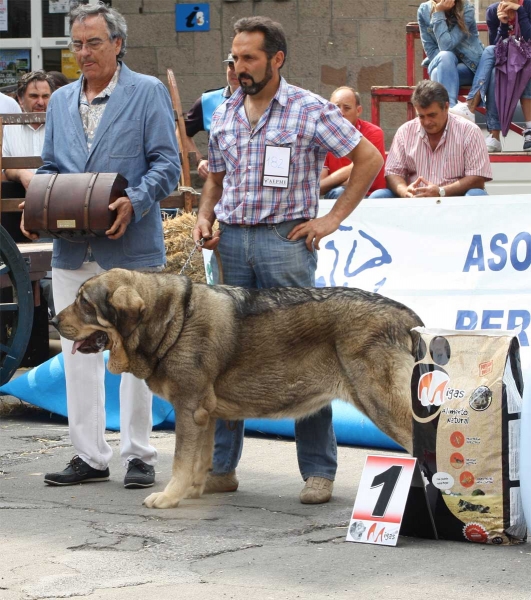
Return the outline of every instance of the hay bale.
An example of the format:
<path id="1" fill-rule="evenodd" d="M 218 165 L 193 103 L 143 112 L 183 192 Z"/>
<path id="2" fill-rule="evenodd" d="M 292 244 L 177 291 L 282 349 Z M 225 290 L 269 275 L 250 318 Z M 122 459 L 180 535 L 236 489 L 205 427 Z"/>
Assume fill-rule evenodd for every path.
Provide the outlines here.
<path id="1" fill-rule="evenodd" d="M 194 248 L 194 243 L 192 234 L 197 218 L 197 213 L 187 213 L 183 212 L 174 217 L 163 216 L 163 229 L 167 259 L 167 264 L 166 271 L 179 274 L 183 266 Z M 189 277 L 192 281 L 206 283 L 206 279 L 203 260 L 202 253 L 196 251 L 193 256 L 191 262 L 183 274 Z"/>

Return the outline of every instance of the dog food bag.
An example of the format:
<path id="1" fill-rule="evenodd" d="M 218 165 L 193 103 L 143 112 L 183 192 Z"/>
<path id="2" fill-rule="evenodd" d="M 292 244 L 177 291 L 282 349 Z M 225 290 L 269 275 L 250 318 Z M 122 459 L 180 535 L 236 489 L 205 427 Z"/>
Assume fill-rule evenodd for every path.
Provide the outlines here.
<path id="1" fill-rule="evenodd" d="M 427 483 L 426 491 L 439 538 L 493 544 L 511 544 L 525 541 L 527 531 L 520 498 L 519 457 L 520 415 L 522 404 L 523 383 L 520 365 L 519 343 L 513 332 L 484 330 L 468 332 L 415 328 L 420 333 L 411 383 L 413 418 L 413 441 L 414 453 Z"/>

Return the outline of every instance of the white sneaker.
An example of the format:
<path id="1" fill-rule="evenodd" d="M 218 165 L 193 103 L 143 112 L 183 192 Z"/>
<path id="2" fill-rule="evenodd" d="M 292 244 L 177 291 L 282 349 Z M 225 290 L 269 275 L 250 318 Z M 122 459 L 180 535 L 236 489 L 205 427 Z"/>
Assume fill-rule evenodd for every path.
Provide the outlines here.
<path id="1" fill-rule="evenodd" d="M 466 102 L 458 102 L 457 104 L 449 109 L 449 112 L 453 114 L 465 118 L 475 124 L 475 114 L 470 111 Z"/>
<path id="2" fill-rule="evenodd" d="M 489 153 L 500 152 L 502 151 L 502 147 L 501 142 L 493 137 L 490 133 L 485 140 L 487 148 Z"/>

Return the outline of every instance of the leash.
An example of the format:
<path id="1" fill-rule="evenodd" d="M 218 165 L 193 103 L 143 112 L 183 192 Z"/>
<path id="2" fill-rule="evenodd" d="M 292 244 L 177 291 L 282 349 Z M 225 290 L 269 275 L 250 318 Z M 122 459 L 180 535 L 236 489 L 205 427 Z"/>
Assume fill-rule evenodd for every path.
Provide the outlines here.
<path id="1" fill-rule="evenodd" d="M 178 190 L 176 190 L 180 193 L 190 193 L 194 195 L 199 196 L 201 195 L 201 192 L 196 191 L 193 187 L 182 185 L 184 186 L 178 186 Z"/>
<path id="2" fill-rule="evenodd" d="M 182 275 L 184 271 L 188 268 L 195 253 L 199 247 L 203 247 L 205 242 L 205 238 L 201 238 L 201 239 L 194 243 L 194 247 L 193 248 L 181 269 L 179 272 L 179 275 Z"/>
<path id="3" fill-rule="evenodd" d="M 198 248 L 202 248 L 207 240 L 204 238 L 200 238 L 194 245 L 189 255 L 178 274 L 182 275 L 186 269 L 190 266 L 192 259 Z M 219 252 L 216 248 L 213 252 L 217 262 L 219 278 L 219 285 L 224 283 L 223 271 L 221 257 Z"/>

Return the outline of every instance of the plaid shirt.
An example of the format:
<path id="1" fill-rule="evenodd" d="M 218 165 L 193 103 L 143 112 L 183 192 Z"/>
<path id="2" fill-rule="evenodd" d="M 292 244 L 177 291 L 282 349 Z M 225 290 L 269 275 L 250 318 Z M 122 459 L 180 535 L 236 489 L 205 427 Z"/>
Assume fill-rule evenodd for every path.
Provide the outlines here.
<path id="1" fill-rule="evenodd" d="M 320 173 L 328 151 L 341 158 L 351 152 L 358 144 L 362 136 L 356 128 L 342 116 L 338 108 L 317 95 L 288 84 L 282 77 L 279 89 L 255 128 L 251 129 L 243 104 L 245 96 L 240 88 L 214 112 L 212 122 L 209 145 L 209 171 L 214 172 L 225 172 L 222 197 L 214 210 L 218 220 L 227 224 L 252 225 L 259 223 L 278 223 L 302 218 L 311 219 L 317 217 Z M 262 187 L 263 166 L 266 145 L 291 147 L 290 171 L 288 188 Z"/>

